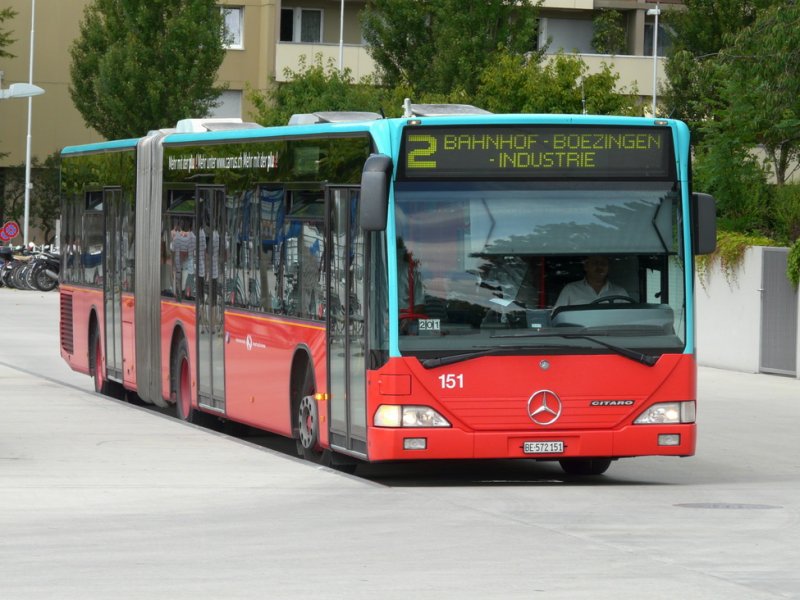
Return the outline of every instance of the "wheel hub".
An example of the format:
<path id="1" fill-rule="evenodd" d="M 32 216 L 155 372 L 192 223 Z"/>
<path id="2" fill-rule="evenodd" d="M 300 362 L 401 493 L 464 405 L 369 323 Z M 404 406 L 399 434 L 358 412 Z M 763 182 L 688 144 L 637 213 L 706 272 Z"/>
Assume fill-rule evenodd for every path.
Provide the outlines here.
<path id="1" fill-rule="evenodd" d="M 307 396 L 302 398 L 299 409 L 299 439 L 304 449 L 312 449 L 315 444 L 315 433 L 316 427 L 314 411 L 312 404 L 313 400 Z"/>

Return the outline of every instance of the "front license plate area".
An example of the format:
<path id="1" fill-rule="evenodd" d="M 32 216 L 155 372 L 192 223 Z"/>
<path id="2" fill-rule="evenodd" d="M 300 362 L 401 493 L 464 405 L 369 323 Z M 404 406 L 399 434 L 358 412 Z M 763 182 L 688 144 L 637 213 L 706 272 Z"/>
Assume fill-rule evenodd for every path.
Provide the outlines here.
<path id="1" fill-rule="evenodd" d="M 560 454 L 564 452 L 564 441 L 527 441 L 523 443 L 523 454 Z"/>

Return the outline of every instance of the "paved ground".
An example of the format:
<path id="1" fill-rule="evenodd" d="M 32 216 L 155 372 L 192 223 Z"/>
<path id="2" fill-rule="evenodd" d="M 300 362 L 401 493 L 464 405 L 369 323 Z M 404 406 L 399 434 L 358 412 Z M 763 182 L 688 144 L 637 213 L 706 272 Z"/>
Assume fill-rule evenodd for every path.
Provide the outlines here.
<path id="1" fill-rule="evenodd" d="M 800 598 L 800 382 L 786 378 L 700 369 L 699 453 L 691 459 L 644 458 L 617 462 L 607 476 L 585 481 L 567 480 L 550 464 L 501 461 L 389 467 L 371 466 L 358 478 L 319 468 L 268 449 L 172 420 L 160 414 L 93 394 L 89 378 L 66 371 L 57 355 L 57 296 L 0 289 L 0 599 L 363 598 L 659 598 L 759 599 Z"/>

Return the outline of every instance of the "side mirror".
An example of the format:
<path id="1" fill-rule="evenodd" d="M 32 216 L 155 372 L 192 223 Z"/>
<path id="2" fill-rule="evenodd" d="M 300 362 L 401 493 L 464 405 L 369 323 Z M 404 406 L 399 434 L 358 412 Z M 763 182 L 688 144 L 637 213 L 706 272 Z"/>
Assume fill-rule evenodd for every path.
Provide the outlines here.
<path id="1" fill-rule="evenodd" d="M 386 229 L 389 195 L 389 189 L 393 167 L 391 157 L 381 154 L 373 154 L 366 160 L 362 174 L 360 202 L 360 225 L 366 231 L 382 231 Z"/>
<path id="2" fill-rule="evenodd" d="M 709 254 L 715 251 L 716 247 L 716 208 L 713 196 L 703 193 L 692 193 L 693 231 L 693 254 L 698 255 Z"/>

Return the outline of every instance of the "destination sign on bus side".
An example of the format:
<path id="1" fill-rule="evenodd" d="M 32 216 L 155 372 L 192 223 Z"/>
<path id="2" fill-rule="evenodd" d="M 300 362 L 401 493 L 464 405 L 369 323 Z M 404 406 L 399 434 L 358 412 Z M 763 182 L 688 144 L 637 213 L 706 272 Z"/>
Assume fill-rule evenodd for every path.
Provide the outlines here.
<path id="1" fill-rule="evenodd" d="M 467 178 L 471 179 L 544 178 L 668 178 L 673 157 L 671 129 L 664 127 L 602 127 L 569 125 L 565 126 L 509 126 L 452 128 L 448 127 L 407 127 L 404 131 L 402 158 L 404 178 L 410 179 Z"/>

